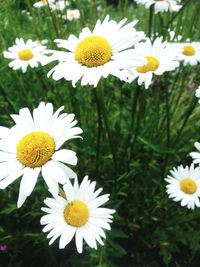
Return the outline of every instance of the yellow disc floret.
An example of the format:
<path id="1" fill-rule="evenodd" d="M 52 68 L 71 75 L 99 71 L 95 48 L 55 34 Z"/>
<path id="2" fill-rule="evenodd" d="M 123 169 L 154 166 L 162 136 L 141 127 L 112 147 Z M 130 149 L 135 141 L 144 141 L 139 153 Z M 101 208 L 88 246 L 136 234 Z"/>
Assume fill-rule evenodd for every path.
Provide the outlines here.
<path id="1" fill-rule="evenodd" d="M 55 150 L 55 142 L 53 138 L 47 133 L 37 131 L 39 132 L 34 132 L 30 133 L 25 136 L 18 142 L 17 147 L 17 159 L 24 165 L 31 168 L 40 167 L 50 160 Z"/>
<path id="2" fill-rule="evenodd" d="M 86 224 L 88 220 L 89 216 L 89 211 L 87 205 L 80 200 L 76 200 L 72 202 L 71 202 L 65 207 L 64 212 L 64 217 L 67 223 L 72 226 L 79 227 L 80 227 Z"/>
<path id="3" fill-rule="evenodd" d="M 25 49 L 20 51 L 19 50 L 18 55 L 19 59 L 22 60 L 27 61 L 33 58 L 33 52 L 29 49 Z"/>
<path id="4" fill-rule="evenodd" d="M 78 44 L 76 49 L 75 52 L 75 58 L 79 63 L 88 67 L 95 67 L 103 65 L 108 62 L 111 58 L 112 54 L 112 49 L 110 45 L 107 40 L 101 37 L 97 36 L 92 36 L 86 38 Z"/>
<path id="5" fill-rule="evenodd" d="M 194 180 L 189 178 L 187 178 L 183 179 L 180 183 L 180 187 L 183 192 L 187 194 L 191 194 L 195 193 L 197 189 L 197 185 L 195 181 Z"/>
<path id="6" fill-rule="evenodd" d="M 145 58 L 147 61 L 147 63 L 145 65 L 141 66 L 140 66 L 136 68 L 137 72 L 142 73 L 146 73 L 152 71 L 154 71 L 159 67 L 160 63 L 155 57 L 150 56 L 146 56 Z"/>
<path id="7" fill-rule="evenodd" d="M 188 45 L 187 45 L 183 47 L 183 49 L 182 53 L 187 56 L 191 56 L 195 55 L 195 50 L 192 46 Z"/>

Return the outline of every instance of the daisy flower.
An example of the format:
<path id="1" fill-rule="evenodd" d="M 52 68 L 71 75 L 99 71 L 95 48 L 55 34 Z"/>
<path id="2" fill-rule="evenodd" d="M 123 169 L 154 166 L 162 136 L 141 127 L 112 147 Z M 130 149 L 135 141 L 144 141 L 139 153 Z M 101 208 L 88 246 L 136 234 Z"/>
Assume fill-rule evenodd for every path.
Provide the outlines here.
<path id="1" fill-rule="evenodd" d="M 168 12 L 166 11 L 174 12 L 178 12 L 182 6 L 183 5 L 179 5 L 180 1 L 181 0 L 135 0 L 136 3 L 144 5 L 146 8 L 150 8 L 153 4 L 154 5 L 154 9 L 155 13 L 156 14 L 160 12 Z"/>
<path id="2" fill-rule="evenodd" d="M 167 176 L 166 180 L 168 184 L 167 187 L 167 192 L 170 198 L 172 198 L 175 202 L 181 201 L 181 206 L 186 206 L 190 209 L 194 209 L 196 207 L 194 206 L 200 207 L 199 196 L 200 198 L 200 171 L 199 166 L 195 168 L 193 164 L 190 167 L 186 166 L 185 169 L 182 165 L 177 167 L 170 171 L 171 175 Z"/>
<path id="3" fill-rule="evenodd" d="M 32 116 L 28 108 L 24 108 L 19 111 L 19 115 L 10 115 L 16 124 L 12 128 L 0 127 L 0 189 L 4 189 L 18 178 L 22 176 L 19 192 L 17 206 L 21 207 L 36 185 L 37 179 L 40 173 L 41 173 L 49 189 L 53 196 L 57 196 L 59 190 L 58 183 L 65 184 L 68 178 L 75 178 L 76 174 L 67 166 L 64 163 L 72 165 L 76 165 L 77 161 L 76 153 L 74 151 L 60 148 L 65 142 L 73 138 L 78 138 L 82 131 L 79 127 L 73 127 L 78 123 L 74 118 L 74 114 L 60 113 L 65 107 L 61 107 L 53 114 L 53 107 L 51 103 L 47 103 L 41 102 L 38 107 L 33 110 L 33 114 Z"/>
<path id="4" fill-rule="evenodd" d="M 128 64 L 129 60 L 128 49 L 141 40 L 144 36 L 144 32 L 137 32 L 133 26 L 138 22 L 134 21 L 124 26 L 126 19 L 124 19 L 118 23 L 112 20 L 109 21 L 109 16 L 107 16 L 102 23 L 98 20 L 93 31 L 90 31 L 89 28 L 84 28 L 77 39 L 77 37 L 73 35 L 69 36 L 68 40 L 63 40 L 59 39 L 55 40 L 58 46 L 70 51 L 52 51 L 53 53 L 49 61 L 58 60 L 59 62 L 48 74 L 48 78 L 51 74 L 54 80 L 56 80 L 63 78 L 72 82 L 73 87 L 79 79 L 81 81 L 81 85 L 92 85 L 96 87 L 101 77 L 105 78 L 110 74 L 122 79 L 123 79 L 120 69 Z M 132 62 L 137 65 L 142 60 L 135 57 Z"/>
<path id="5" fill-rule="evenodd" d="M 183 61 L 184 66 L 189 65 L 193 66 L 198 64 L 200 61 L 200 43 L 198 42 L 194 42 L 190 43 L 177 43 L 173 45 L 174 51 L 175 52 L 177 53 L 177 57 L 179 61 Z"/>
<path id="6" fill-rule="evenodd" d="M 66 8 L 69 4 L 69 2 L 64 0 L 56 0 L 58 1 L 54 1 L 50 4 L 50 8 L 55 11 L 55 10 L 62 11 L 65 9 L 66 9 Z"/>
<path id="7" fill-rule="evenodd" d="M 127 75 L 130 83 L 138 77 L 138 85 L 145 84 L 145 89 L 148 89 L 152 81 L 153 75 L 162 75 L 164 72 L 173 70 L 180 65 L 176 59 L 175 60 L 175 55 L 172 50 L 170 45 L 166 42 L 162 42 L 162 38 L 157 38 L 152 45 L 151 41 L 148 37 L 145 42 L 136 44 L 135 47 L 130 54 L 130 58 L 134 58 L 136 54 L 137 55 L 146 61 L 144 65 L 139 65 L 135 67 L 133 66 L 129 66 Z"/>
<path id="8" fill-rule="evenodd" d="M 43 228 L 43 232 L 50 232 L 47 236 L 50 240 L 50 245 L 60 236 L 59 244 L 59 248 L 62 249 L 75 237 L 76 248 L 79 253 L 82 253 L 83 247 L 83 241 L 85 241 L 89 247 L 97 249 L 97 243 L 104 244 L 101 238 L 106 238 L 104 229 L 109 230 L 111 229 L 109 223 L 111 223 L 113 218 L 112 214 L 116 211 L 106 208 L 99 207 L 109 200 L 109 194 L 98 196 L 102 190 L 102 188 L 95 191 L 96 182 L 92 182 L 88 180 L 88 176 L 85 176 L 79 187 L 78 183 L 76 178 L 73 186 L 68 179 L 67 185 L 66 183 L 63 188 L 66 195 L 66 198 L 59 196 L 55 199 L 51 198 L 47 198 L 43 201 L 49 208 L 45 207 L 41 209 L 48 214 L 42 217 L 40 221 L 42 225 L 47 225 Z"/>
<path id="9" fill-rule="evenodd" d="M 63 19 L 71 20 L 69 21 L 71 21 L 75 19 L 79 19 L 80 17 L 80 13 L 78 9 L 76 9 L 72 10 L 68 9 L 66 15 L 61 16 L 63 17 Z"/>
<path id="10" fill-rule="evenodd" d="M 195 94 L 198 99 L 199 97 L 199 101 L 198 101 L 200 104 L 200 86 L 196 89 L 196 93 Z"/>
<path id="11" fill-rule="evenodd" d="M 22 69 L 23 74 L 27 71 L 27 67 L 30 66 L 31 68 L 38 67 L 39 63 L 44 64 L 47 60 L 48 57 L 45 54 L 45 52 L 46 46 L 40 45 L 30 39 L 26 42 L 21 38 L 16 38 L 15 45 L 12 45 L 14 46 L 8 48 L 8 51 L 4 51 L 3 54 L 5 58 L 12 59 L 12 60 L 9 64 L 9 65 L 13 70 Z"/>
<path id="12" fill-rule="evenodd" d="M 34 7 L 39 8 L 46 6 L 49 4 L 52 4 L 50 3 L 54 1 L 52 0 L 42 0 L 40 1 L 39 1 L 33 4 Z"/>

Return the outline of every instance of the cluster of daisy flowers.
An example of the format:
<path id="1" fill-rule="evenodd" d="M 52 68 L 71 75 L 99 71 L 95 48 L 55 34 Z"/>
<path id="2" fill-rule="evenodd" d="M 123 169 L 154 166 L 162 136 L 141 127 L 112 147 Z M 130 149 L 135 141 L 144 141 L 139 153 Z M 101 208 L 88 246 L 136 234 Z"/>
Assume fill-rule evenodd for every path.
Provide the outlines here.
<path id="1" fill-rule="evenodd" d="M 181 165 L 176 168 L 174 168 L 170 171 L 170 175 L 168 175 L 165 179 L 167 183 L 167 193 L 171 199 L 172 198 L 175 202 L 181 202 L 181 206 L 185 206 L 189 209 L 193 209 L 196 207 L 200 207 L 200 151 L 200 143 L 196 141 L 194 145 L 197 150 L 197 152 L 191 152 L 190 155 L 193 160 L 192 164 L 189 166 L 185 167 Z M 199 86 L 196 91 L 196 97 L 200 99 L 200 86 Z"/>
<path id="2" fill-rule="evenodd" d="M 182 5 L 180 5 L 180 0 L 135 0 L 136 3 L 144 5 L 147 9 L 151 7 L 153 7 L 155 14 L 159 13 L 168 12 L 166 11 L 174 12 L 178 12 L 182 7 Z"/>
<path id="3" fill-rule="evenodd" d="M 135 30 L 137 19 L 127 24 L 125 18 L 118 23 L 106 16 L 102 23 L 99 19 L 92 31 L 87 27 L 83 28 L 78 37 L 72 34 L 66 40 L 62 39 L 56 39 L 55 41 L 58 47 L 64 50 L 58 51 L 48 49 L 44 46 L 34 41 L 29 40 L 26 42 L 21 38 L 16 38 L 16 44 L 3 53 L 5 58 L 14 59 L 8 65 L 15 70 L 21 68 L 24 73 L 27 69 L 27 66 L 33 67 L 37 67 L 40 62 L 43 65 L 55 61 L 59 62 L 56 66 L 48 72 L 48 77 L 52 76 L 54 80 L 64 79 L 71 82 L 74 87 L 79 80 L 82 86 L 88 85 L 97 86 L 101 78 L 107 78 L 110 74 L 123 81 L 131 83 L 137 79 L 138 85 L 144 84 L 145 89 L 148 89 L 151 84 L 155 75 L 161 75 L 166 72 L 173 71 L 179 66 L 182 61 L 184 65 L 197 65 L 200 61 L 200 43 L 196 42 L 188 42 L 184 43 L 163 41 L 162 37 L 158 37 L 152 42 L 150 38 L 145 37 L 144 32 Z"/>
<path id="4" fill-rule="evenodd" d="M 62 16 L 62 18 L 70 21 L 75 20 L 80 18 L 80 13 L 78 9 L 70 9 L 70 4 L 68 1 L 64 0 L 41 0 L 33 4 L 33 7 L 37 8 L 41 8 L 45 7 L 51 9 L 49 10 L 63 12 L 65 13 Z"/>
<path id="5" fill-rule="evenodd" d="M 100 207 L 109 200 L 109 194 L 100 195 L 102 188 L 95 190 L 96 183 L 89 180 L 87 175 L 79 185 L 76 173 L 69 166 L 73 166 L 77 164 L 77 157 L 75 152 L 65 148 L 61 148 L 68 140 L 75 138 L 81 138 L 82 129 L 76 126 L 77 122 L 74 118 L 74 114 L 61 113 L 64 108 L 63 106 L 54 112 L 52 104 L 41 102 L 38 107 L 33 110 L 32 115 L 28 108 L 24 108 L 20 109 L 19 114 L 10 115 L 15 123 L 13 127 L 9 128 L 0 125 L 0 189 L 4 189 L 16 180 L 21 177 L 17 206 L 20 208 L 31 193 L 36 185 L 39 176 L 43 178 L 52 197 L 44 200 L 45 205 L 42 209 L 46 214 L 41 219 L 41 224 L 44 225 L 43 232 L 50 232 L 47 236 L 50 240 L 49 244 L 51 244 L 60 236 L 59 247 L 62 250 L 72 239 L 75 235 L 75 241 L 78 253 L 82 253 L 84 240 L 91 248 L 97 249 L 97 244 L 104 244 L 102 239 L 105 239 L 105 230 L 110 230 L 110 224 L 112 221 L 114 210 Z M 58 186 L 62 184 L 63 190 Z"/>

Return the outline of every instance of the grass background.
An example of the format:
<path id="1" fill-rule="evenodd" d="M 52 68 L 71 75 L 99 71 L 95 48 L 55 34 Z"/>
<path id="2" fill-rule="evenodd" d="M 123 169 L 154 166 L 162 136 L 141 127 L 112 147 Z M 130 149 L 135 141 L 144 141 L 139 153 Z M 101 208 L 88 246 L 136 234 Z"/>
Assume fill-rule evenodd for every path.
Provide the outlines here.
<path id="1" fill-rule="evenodd" d="M 24 74 L 19 71 L 14 71 L 8 67 L 9 60 L 3 58 L 2 52 L 13 45 L 16 37 L 49 40 L 48 47 L 57 49 L 52 40 L 59 38 L 65 39 L 72 33 L 78 35 L 84 25 L 93 28 L 98 18 L 103 19 L 107 13 L 114 19 L 118 21 L 125 17 L 130 20 L 138 18 L 137 30 L 144 30 L 148 36 L 149 28 L 149 10 L 128 1 L 111 2 L 82 0 L 70 2 L 70 8 L 80 8 L 82 19 L 69 22 L 59 17 L 59 12 L 50 12 L 48 8 L 36 9 L 32 7 L 34 1 L 26 0 L 1 0 L 0 9 L 0 124 L 9 127 L 14 125 L 9 115 L 18 112 L 21 107 L 35 108 L 41 100 L 52 102 L 55 109 L 65 104 L 65 111 L 75 113 L 78 124 L 83 130 L 83 140 L 75 140 L 68 142 L 65 146 L 76 151 L 78 156 L 78 163 L 75 169 L 80 180 L 86 174 L 104 188 L 104 192 L 112 194 L 108 207 L 117 209 L 111 231 L 107 235 L 105 246 L 95 251 L 86 246 L 83 255 L 78 255 L 73 242 L 64 250 L 59 250 L 57 241 L 50 247 L 39 222 L 43 213 L 40 209 L 46 196 L 50 196 L 43 180 L 39 179 L 36 188 L 21 209 L 16 208 L 20 178 L 0 194 L 0 244 L 8 247 L 7 251 L 0 253 L 0 266 L 25 267 L 30 266 L 47 267 L 75 267 L 79 266 L 112 267 L 118 266 L 137 267 L 198 267 L 200 259 L 200 209 L 190 211 L 167 198 L 164 179 L 172 167 L 182 164 L 191 164 L 188 153 L 194 150 L 193 143 L 199 141 L 200 125 L 200 108 L 195 97 L 195 90 L 200 83 L 200 67 L 182 67 L 155 79 L 148 91 L 134 83 L 127 84 L 112 77 L 101 81 L 96 89 L 78 84 L 76 88 L 72 87 L 71 83 L 63 80 L 56 82 L 45 76 L 54 64 L 29 70 Z M 165 40 L 169 40 L 168 28 L 174 30 L 177 36 L 181 33 L 184 42 L 188 37 L 194 41 L 200 41 L 200 0 L 182 1 L 185 6 L 178 15 L 166 13 L 153 16 L 152 33 L 152 41 L 156 34 L 163 36 Z M 24 9 L 30 12 L 32 20 L 22 13 Z"/>

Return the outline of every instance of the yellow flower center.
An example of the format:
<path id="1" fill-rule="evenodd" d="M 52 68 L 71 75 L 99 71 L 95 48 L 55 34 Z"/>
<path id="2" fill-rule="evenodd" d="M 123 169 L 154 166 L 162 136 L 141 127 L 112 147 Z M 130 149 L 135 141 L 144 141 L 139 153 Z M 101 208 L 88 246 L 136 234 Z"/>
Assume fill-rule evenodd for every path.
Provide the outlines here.
<path id="1" fill-rule="evenodd" d="M 55 142 L 53 138 L 47 133 L 37 131 L 39 132 L 34 132 L 30 133 L 25 136 L 18 142 L 17 147 L 17 159 L 24 165 L 31 168 L 40 167 L 50 160 L 55 150 Z"/>
<path id="2" fill-rule="evenodd" d="M 183 192 L 187 194 L 191 194 L 195 193 L 197 189 L 197 185 L 195 181 L 194 180 L 189 178 L 187 178 L 183 179 L 180 183 L 180 187 Z"/>
<path id="3" fill-rule="evenodd" d="M 69 16 L 71 17 L 75 17 L 75 13 L 70 13 Z"/>
<path id="4" fill-rule="evenodd" d="M 32 59 L 33 58 L 33 54 L 31 50 L 29 49 L 25 49 L 20 51 L 19 50 L 18 55 L 19 59 L 22 60 L 26 61 Z"/>
<path id="5" fill-rule="evenodd" d="M 112 49 L 110 45 L 107 40 L 101 37 L 97 36 L 92 36 L 86 38 L 77 45 L 75 52 L 75 58 L 79 63 L 88 67 L 95 67 L 103 65 L 108 62 L 111 58 L 112 54 Z"/>
<path id="6" fill-rule="evenodd" d="M 47 0 L 42 0 L 40 1 L 44 4 L 47 4 Z"/>
<path id="7" fill-rule="evenodd" d="M 87 205 L 85 204 L 80 200 L 75 200 L 67 205 L 64 210 L 64 217 L 67 223 L 72 226 L 79 227 L 80 227 L 86 224 L 88 220 L 89 216 L 89 211 Z"/>
<path id="8" fill-rule="evenodd" d="M 150 71 L 154 71 L 159 67 L 160 63 L 155 57 L 150 56 L 146 56 L 147 64 L 146 64 L 142 66 L 137 67 L 136 70 L 140 73 L 146 73 Z"/>
<path id="9" fill-rule="evenodd" d="M 187 56 L 191 56 L 195 55 L 195 49 L 191 46 L 189 45 L 187 45 L 183 47 L 183 52 L 182 53 Z"/>

